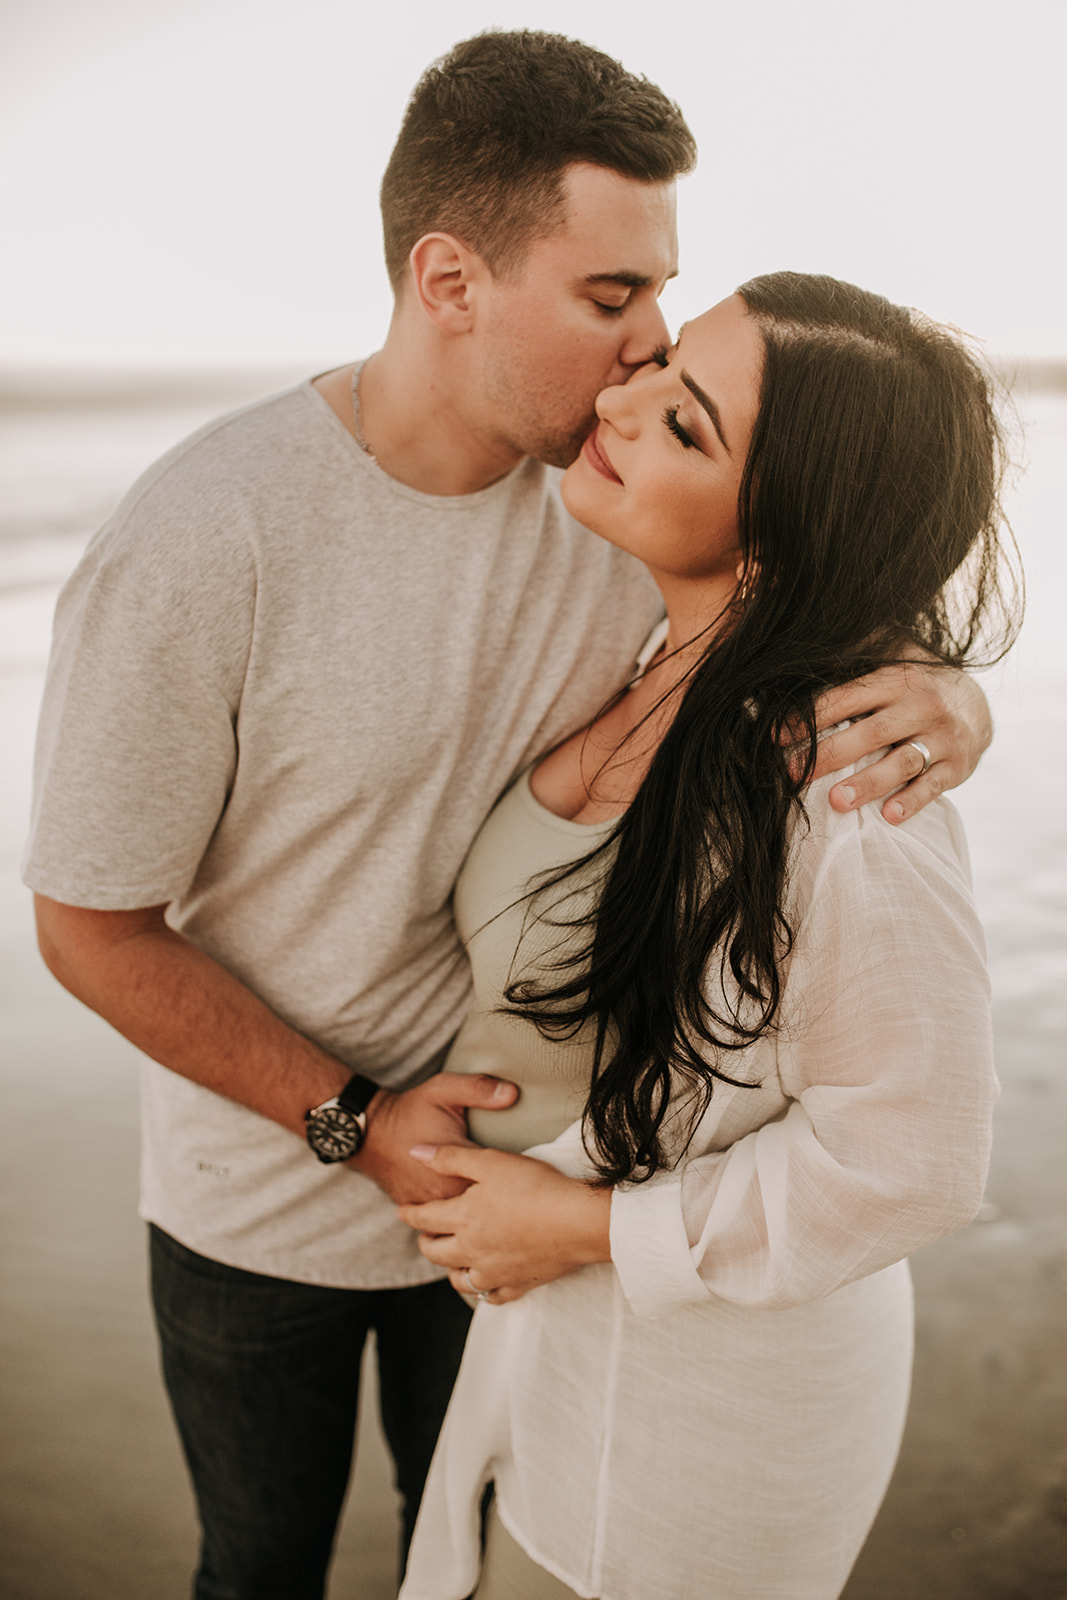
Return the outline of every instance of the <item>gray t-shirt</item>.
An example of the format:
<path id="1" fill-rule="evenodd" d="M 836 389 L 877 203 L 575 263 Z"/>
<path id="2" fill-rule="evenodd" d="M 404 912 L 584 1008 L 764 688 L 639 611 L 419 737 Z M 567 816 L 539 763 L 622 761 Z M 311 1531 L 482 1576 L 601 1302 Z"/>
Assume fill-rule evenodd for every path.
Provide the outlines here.
<path id="1" fill-rule="evenodd" d="M 643 567 L 574 523 L 560 505 L 556 474 L 529 460 L 488 489 L 463 497 L 429 497 L 390 480 L 358 447 L 317 391 L 308 383 L 204 428 L 147 472 L 95 539 L 60 597 L 38 743 L 33 826 L 24 869 L 29 887 L 60 902 L 113 910 L 168 902 L 170 923 L 247 983 L 283 1018 L 351 1066 L 394 1088 L 412 1083 L 434 1066 L 465 1014 L 470 978 L 451 915 L 451 889 L 477 828 L 516 773 L 592 714 L 626 676 L 662 604 Z M 419 1255 L 389 1200 L 359 1173 L 320 1164 L 292 1132 L 151 1062 L 145 1065 L 142 1213 L 193 1249 L 235 1266 L 307 1282 L 369 1287 L 422 1282 L 441 1274 Z"/>

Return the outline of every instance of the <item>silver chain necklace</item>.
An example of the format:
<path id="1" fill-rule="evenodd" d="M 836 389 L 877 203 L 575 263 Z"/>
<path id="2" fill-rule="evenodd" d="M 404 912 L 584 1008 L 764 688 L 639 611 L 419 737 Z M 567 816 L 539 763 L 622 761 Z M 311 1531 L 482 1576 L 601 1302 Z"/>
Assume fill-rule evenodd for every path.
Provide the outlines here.
<path id="1" fill-rule="evenodd" d="M 363 431 L 360 392 L 360 382 L 363 370 L 368 362 L 363 362 L 355 369 L 351 390 L 353 432 L 358 445 L 371 461 L 377 464 L 377 458 L 368 443 Z"/>

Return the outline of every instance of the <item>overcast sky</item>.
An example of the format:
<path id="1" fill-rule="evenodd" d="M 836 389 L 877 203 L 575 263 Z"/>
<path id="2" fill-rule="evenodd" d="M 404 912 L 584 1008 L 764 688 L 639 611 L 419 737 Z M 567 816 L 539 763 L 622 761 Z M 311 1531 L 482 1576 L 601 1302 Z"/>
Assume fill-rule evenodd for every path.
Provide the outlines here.
<path id="1" fill-rule="evenodd" d="M 682 278 L 665 295 L 668 322 L 681 322 L 754 273 L 784 267 L 833 272 L 967 328 L 998 354 L 1067 357 L 1064 281 L 1063 107 L 1067 7 L 1062 0 L 759 0 L 634 6 L 574 0 L 361 3 L 357 0 L 7 0 L 0 52 L 0 209 L 7 238 L 0 256 L 0 364 L 337 362 L 378 345 L 390 310 L 377 219 L 376 189 L 409 91 L 425 65 L 457 39 L 491 26 L 548 28 L 585 38 L 661 84 L 682 105 L 701 146 L 700 166 L 681 189 Z"/>

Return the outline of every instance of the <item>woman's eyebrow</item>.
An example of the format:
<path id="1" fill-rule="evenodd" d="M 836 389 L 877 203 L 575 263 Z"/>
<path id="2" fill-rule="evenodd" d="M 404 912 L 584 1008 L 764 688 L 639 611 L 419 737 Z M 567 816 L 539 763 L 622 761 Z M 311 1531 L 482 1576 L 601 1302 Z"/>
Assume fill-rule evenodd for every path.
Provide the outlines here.
<path id="1" fill-rule="evenodd" d="M 694 396 L 709 417 L 724 448 L 728 454 L 732 454 L 724 433 L 719 408 L 713 399 L 709 396 L 689 373 L 683 369 L 680 374 L 681 380 Z"/>

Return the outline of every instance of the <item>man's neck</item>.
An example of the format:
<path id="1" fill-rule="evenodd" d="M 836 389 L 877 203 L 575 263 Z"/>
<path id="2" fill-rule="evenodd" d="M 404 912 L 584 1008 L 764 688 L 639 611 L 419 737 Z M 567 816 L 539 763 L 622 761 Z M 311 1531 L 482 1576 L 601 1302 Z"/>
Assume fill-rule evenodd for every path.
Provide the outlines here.
<path id="1" fill-rule="evenodd" d="M 384 347 L 364 364 L 357 387 L 358 421 L 353 408 L 352 366 L 336 370 L 316 379 L 315 385 L 350 433 L 390 477 L 423 493 L 449 497 L 472 494 L 491 485 L 511 471 L 521 458 L 509 445 L 477 435 L 468 427 L 445 382 L 426 362 L 413 358 L 391 334 Z"/>

